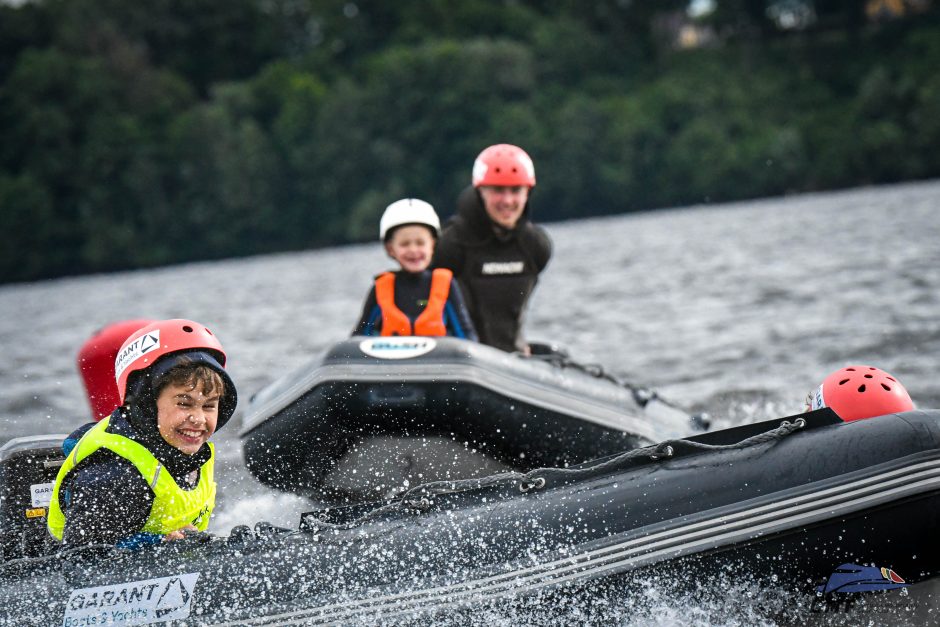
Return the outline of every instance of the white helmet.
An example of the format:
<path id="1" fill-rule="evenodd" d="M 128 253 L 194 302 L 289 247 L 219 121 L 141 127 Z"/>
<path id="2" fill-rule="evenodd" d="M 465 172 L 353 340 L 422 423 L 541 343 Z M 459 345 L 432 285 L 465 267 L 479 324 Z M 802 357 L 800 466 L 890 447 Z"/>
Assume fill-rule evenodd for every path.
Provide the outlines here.
<path id="1" fill-rule="evenodd" d="M 425 201 L 413 198 L 405 198 L 397 201 L 389 205 L 385 210 L 380 221 L 380 239 L 383 243 L 388 235 L 395 227 L 411 224 L 425 225 L 431 228 L 436 238 L 440 233 L 440 220 L 433 207 Z"/>

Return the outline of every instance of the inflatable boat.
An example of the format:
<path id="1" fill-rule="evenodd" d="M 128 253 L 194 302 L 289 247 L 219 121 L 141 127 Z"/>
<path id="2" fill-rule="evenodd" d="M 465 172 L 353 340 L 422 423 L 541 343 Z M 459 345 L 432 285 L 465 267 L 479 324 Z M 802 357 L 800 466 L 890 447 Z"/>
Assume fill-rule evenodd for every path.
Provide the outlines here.
<path id="1" fill-rule="evenodd" d="M 324 500 L 374 500 L 420 482 L 478 476 L 506 470 L 526 470 L 543 466 L 559 466 L 702 431 L 702 420 L 672 406 L 647 389 L 622 383 L 596 366 L 579 365 L 559 349 L 537 344 L 535 355 L 527 357 L 456 338 L 395 337 L 385 338 L 355 338 L 339 342 L 317 359 L 255 394 L 248 406 L 241 431 L 245 463 L 253 475 L 267 485 Z"/>
<path id="2" fill-rule="evenodd" d="M 7 557 L 0 570 L 0 625 L 58 624 L 67 626 L 164 622 L 192 625 L 382 624 L 466 624 L 487 609 L 526 619 L 513 608 L 551 608 L 567 599 L 613 587 L 648 586 L 650 581 L 700 587 L 707 580 L 722 594 L 721 575 L 797 597 L 784 611 L 807 614 L 867 594 L 918 622 L 936 612 L 940 550 L 940 411 L 914 411 L 845 423 L 828 409 L 657 444 L 566 468 L 547 468 L 417 486 L 389 501 L 328 508 L 304 514 L 296 530 L 262 525 L 235 528 L 227 538 L 201 535 L 132 553 L 102 545 Z M 35 446 L 4 446 L 0 458 L 6 476 L 18 478 L 17 502 L 4 498 L 5 515 L 24 519 L 17 528 L 4 523 L 5 535 L 41 532 L 43 520 L 22 518 L 36 493 L 55 461 L 55 452 Z M 806 624 L 807 616 L 786 616 L 786 621 Z"/>

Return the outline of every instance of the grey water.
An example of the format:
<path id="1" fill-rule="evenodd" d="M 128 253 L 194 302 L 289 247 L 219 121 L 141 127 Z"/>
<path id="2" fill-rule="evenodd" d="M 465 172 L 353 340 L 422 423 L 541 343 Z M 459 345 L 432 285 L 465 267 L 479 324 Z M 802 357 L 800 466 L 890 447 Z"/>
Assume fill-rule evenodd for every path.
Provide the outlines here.
<path id="1" fill-rule="evenodd" d="M 561 343 L 577 361 L 598 363 L 619 377 L 656 388 L 662 397 L 695 411 L 708 411 L 717 428 L 801 412 L 806 394 L 832 370 L 855 362 L 875 365 L 890 371 L 906 386 L 919 407 L 940 407 L 936 375 L 940 366 L 940 181 L 702 206 L 546 225 L 556 249 L 531 303 L 526 326 L 529 339 Z M 75 360 L 79 347 L 94 331 L 107 323 L 130 318 L 191 318 L 209 325 L 223 342 L 242 400 L 351 332 L 373 276 L 391 264 L 378 243 L 14 285 L 0 286 L 0 444 L 15 436 L 68 432 L 90 418 Z M 293 527 L 310 502 L 263 488 L 244 471 L 237 433 L 239 416 L 215 437 L 222 462 L 219 472 L 220 500 L 211 530 L 225 534 L 235 525 L 264 520 Z M 639 620 L 644 624 L 742 624 L 765 622 L 758 603 L 745 601 L 733 614 L 694 599 L 657 599 L 656 611 Z M 581 610 L 568 608 L 566 618 L 576 623 Z"/>

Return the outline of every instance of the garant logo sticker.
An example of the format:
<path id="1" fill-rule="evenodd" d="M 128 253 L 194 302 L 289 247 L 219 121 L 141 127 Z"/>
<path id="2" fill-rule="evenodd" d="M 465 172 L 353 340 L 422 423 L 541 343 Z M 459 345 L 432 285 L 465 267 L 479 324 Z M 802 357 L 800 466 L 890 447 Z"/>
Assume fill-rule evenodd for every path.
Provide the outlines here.
<path id="1" fill-rule="evenodd" d="M 367 355 L 381 359 L 407 359 L 430 353 L 436 346 L 436 342 L 433 338 L 410 337 L 387 337 L 379 339 L 370 339 L 362 341 L 359 346 L 360 350 Z"/>
<path id="2" fill-rule="evenodd" d="M 129 345 L 117 355 L 115 362 L 115 379 L 119 380 L 121 375 L 126 368 L 138 358 L 160 346 L 160 333 L 159 329 L 142 336 Z"/>
<path id="3" fill-rule="evenodd" d="M 66 606 L 62 627 L 81 627 L 107 625 L 138 625 L 189 618 L 195 586 L 200 573 L 188 573 L 174 576 L 90 588 L 76 589 L 72 591 Z"/>
<path id="4" fill-rule="evenodd" d="M 53 491 L 54 483 L 44 483 L 40 484 L 34 484 L 30 486 L 31 498 L 31 506 L 34 508 L 43 507 L 47 507 L 51 504 L 51 500 Z"/>

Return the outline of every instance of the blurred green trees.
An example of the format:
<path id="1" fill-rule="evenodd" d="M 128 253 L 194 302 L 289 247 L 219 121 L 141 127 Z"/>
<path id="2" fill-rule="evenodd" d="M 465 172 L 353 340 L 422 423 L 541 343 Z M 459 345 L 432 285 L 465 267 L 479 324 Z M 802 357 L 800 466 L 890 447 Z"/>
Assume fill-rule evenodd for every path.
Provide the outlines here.
<path id="1" fill-rule="evenodd" d="M 472 160 L 485 145 L 506 141 L 524 146 L 536 160 L 539 184 L 532 199 L 541 221 L 937 176 L 940 172 L 940 23 L 935 10 L 881 25 L 867 23 L 858 3 L 817 3 L 818 24 L 800 32 L 779 31 L 760 1 L 717 2 L 717 10 L 693 23 L 682 11 L 688 2 L 629 3 L 604 1 L 410 2 L 298 0 L 160 0 L 143 4 L 115 0 L 41 0 L 0 6 L 0 282 L 182 262 L 373 239 L 383 206 L 406 194 L 428 199 L 446 216 L 468 178 Z M 702 48 L 682 49 L 675 45 L 682 26 L 710 35 Z"/>

